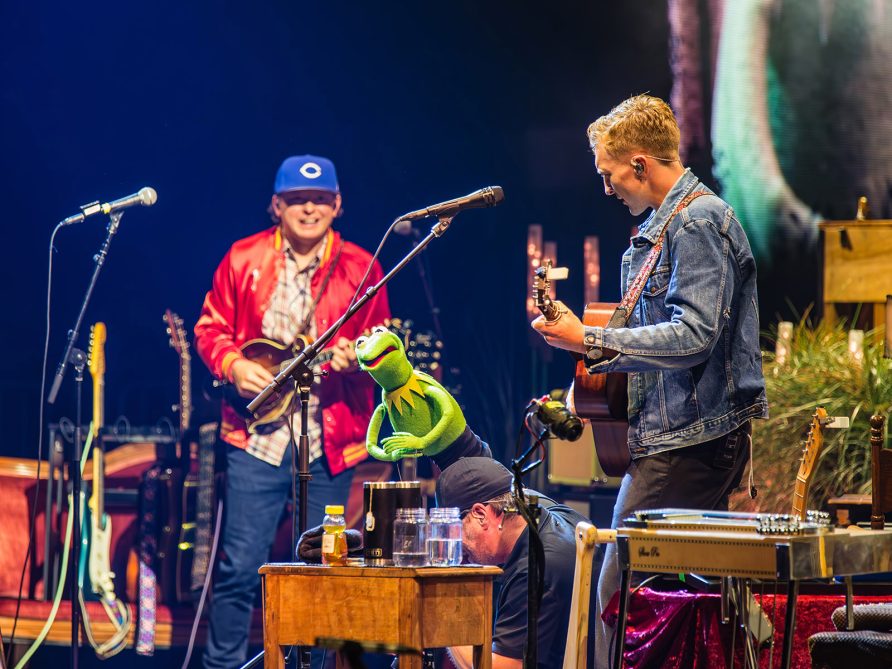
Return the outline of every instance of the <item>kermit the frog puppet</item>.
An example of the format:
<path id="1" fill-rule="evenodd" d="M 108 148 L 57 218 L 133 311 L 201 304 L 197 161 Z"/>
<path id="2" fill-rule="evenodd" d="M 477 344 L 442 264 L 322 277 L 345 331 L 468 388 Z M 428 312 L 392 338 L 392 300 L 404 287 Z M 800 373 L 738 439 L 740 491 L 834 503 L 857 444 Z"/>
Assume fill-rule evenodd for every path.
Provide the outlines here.
<path id="1" fill-rule="evenodd" d="M 357 338 L 355 349 L 360 368 L 369 373 L 382 389 L 382 402 L 376 408 L 371 418 L 366 437 L 366 448 L 374 458 L 385 461 L 396 461 L 403 457 L 434 456 L 450 446 L 466 430 L 466 420 L 456 400 L 431 376 L 413 369 L 406 355 L 403 343 L 397 335 L 383 327 L 375 327 L 369 336 Z M 385 415 L 389 418 L 393 431 L 392 435 L 378 442 L 379 434 Z"/>

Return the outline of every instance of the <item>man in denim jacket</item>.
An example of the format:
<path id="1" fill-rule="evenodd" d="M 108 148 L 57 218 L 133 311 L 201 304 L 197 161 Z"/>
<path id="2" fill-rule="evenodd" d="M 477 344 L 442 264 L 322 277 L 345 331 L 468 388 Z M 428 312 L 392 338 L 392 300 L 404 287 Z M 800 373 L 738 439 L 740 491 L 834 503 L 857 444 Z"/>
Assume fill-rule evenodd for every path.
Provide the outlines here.
<path id="1" fill-rule="evenodd" d="M 613 516 L 613 528 L 636 509 L 668 507 L 727 509 L 730 492 L 739 485 L 749 456 L 751 419 L 767 417 L 768 409 L 761 366 L 755 264 L 748 240 L 730 206 L 707 188 L 679 161 L 679 128 L 669 105 L 657 98 L 641 94 L 625 101 L 590 125 L 587 133 L 606 195 L 616 196 L 635 215 L 653 209 L 622 258 L 622 288 L 628 293 L 665 226 L 663 246 L 642 291 L 624 327 L 606 328 L 584 326 L 577 316 L 558 303 L 563 315 L 551 323 L 540 317 L 531 324 L 553 346 L 583 353 L 589 373 L 628 372 L 629 447 L 632 461 L 622 481 Z M 599 581 L 595 635 L 597 667 L 608 667 L 612 631 L 601 622 L 600 614 L 620 584 L 614 544 L 607 549 Z"/>

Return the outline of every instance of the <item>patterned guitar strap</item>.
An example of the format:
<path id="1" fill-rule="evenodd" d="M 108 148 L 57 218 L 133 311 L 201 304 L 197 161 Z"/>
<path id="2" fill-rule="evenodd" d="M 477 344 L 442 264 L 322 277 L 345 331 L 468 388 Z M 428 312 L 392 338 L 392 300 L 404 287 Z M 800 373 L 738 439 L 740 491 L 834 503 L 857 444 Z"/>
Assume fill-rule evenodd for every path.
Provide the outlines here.
<path id="1" fill-rule="evenodd" d="M 157 502 L 160 492 L 160 475 L 163 469 L 156 464 L 146 472 L 142 487 L 140 529 L 138 591 L 138 623 L 136 643 L 136 651 L 138 655 L 153 655 L 155 646 L 156 598 L 156 584 L 157 580 L 155 568 L 157 549 Z"/>
<path id="2" fill-rule="evenodd" d="M 685 208 L 694 200 L 701 196 L 711 194 L 706 191 L 695 191 L 686 196 L 677 206 L 671 215 L 667 217 L 659 233 L 657 240 L 634 279 L 630 288 L 626 293 L 605 327 L 605 329 L 625 327 L 640 296 L 646 283 L 654 271 L 664 245 L 665 235 L 670 222 Z"/>

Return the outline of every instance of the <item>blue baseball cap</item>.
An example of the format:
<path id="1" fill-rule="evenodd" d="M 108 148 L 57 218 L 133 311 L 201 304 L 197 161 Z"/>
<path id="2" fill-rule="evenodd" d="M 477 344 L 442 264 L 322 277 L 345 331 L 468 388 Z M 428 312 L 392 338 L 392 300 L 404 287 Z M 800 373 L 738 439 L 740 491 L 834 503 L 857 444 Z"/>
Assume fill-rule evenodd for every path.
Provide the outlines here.
<path id="1" fill-rule="evenodd" d="M 339 187 L 334 164 L 327 158 L 311 155 L 291 156 L 284 160 L 276 175 L 274 186 L 274 193 L 278 194 L 291 191 L 306 190 L 315 190 L 339 193 Z"/>

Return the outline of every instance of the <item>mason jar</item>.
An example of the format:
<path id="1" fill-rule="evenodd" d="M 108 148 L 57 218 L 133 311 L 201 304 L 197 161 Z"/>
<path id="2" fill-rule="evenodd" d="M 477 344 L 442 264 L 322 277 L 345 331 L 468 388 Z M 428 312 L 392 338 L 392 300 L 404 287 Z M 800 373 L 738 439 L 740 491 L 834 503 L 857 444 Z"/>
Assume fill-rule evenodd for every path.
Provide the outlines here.
<path id="1" fill-rule="evenodd" d="M 431 508 L 430 513 L 428 547 L 428 553 L 431 566 L 456 566 L 462 563 L 462 523 L 459 509 L 455 507 Z"/>
<path id="2" fill-rule="evenodd" d="M 426 509 L 421 508 L 398 508 L 396 514 L 393 529 L 393 562 L 396 567 L 422 567 L 428 565 L 428 554 L 427 541 L 429 528 Z"/>

